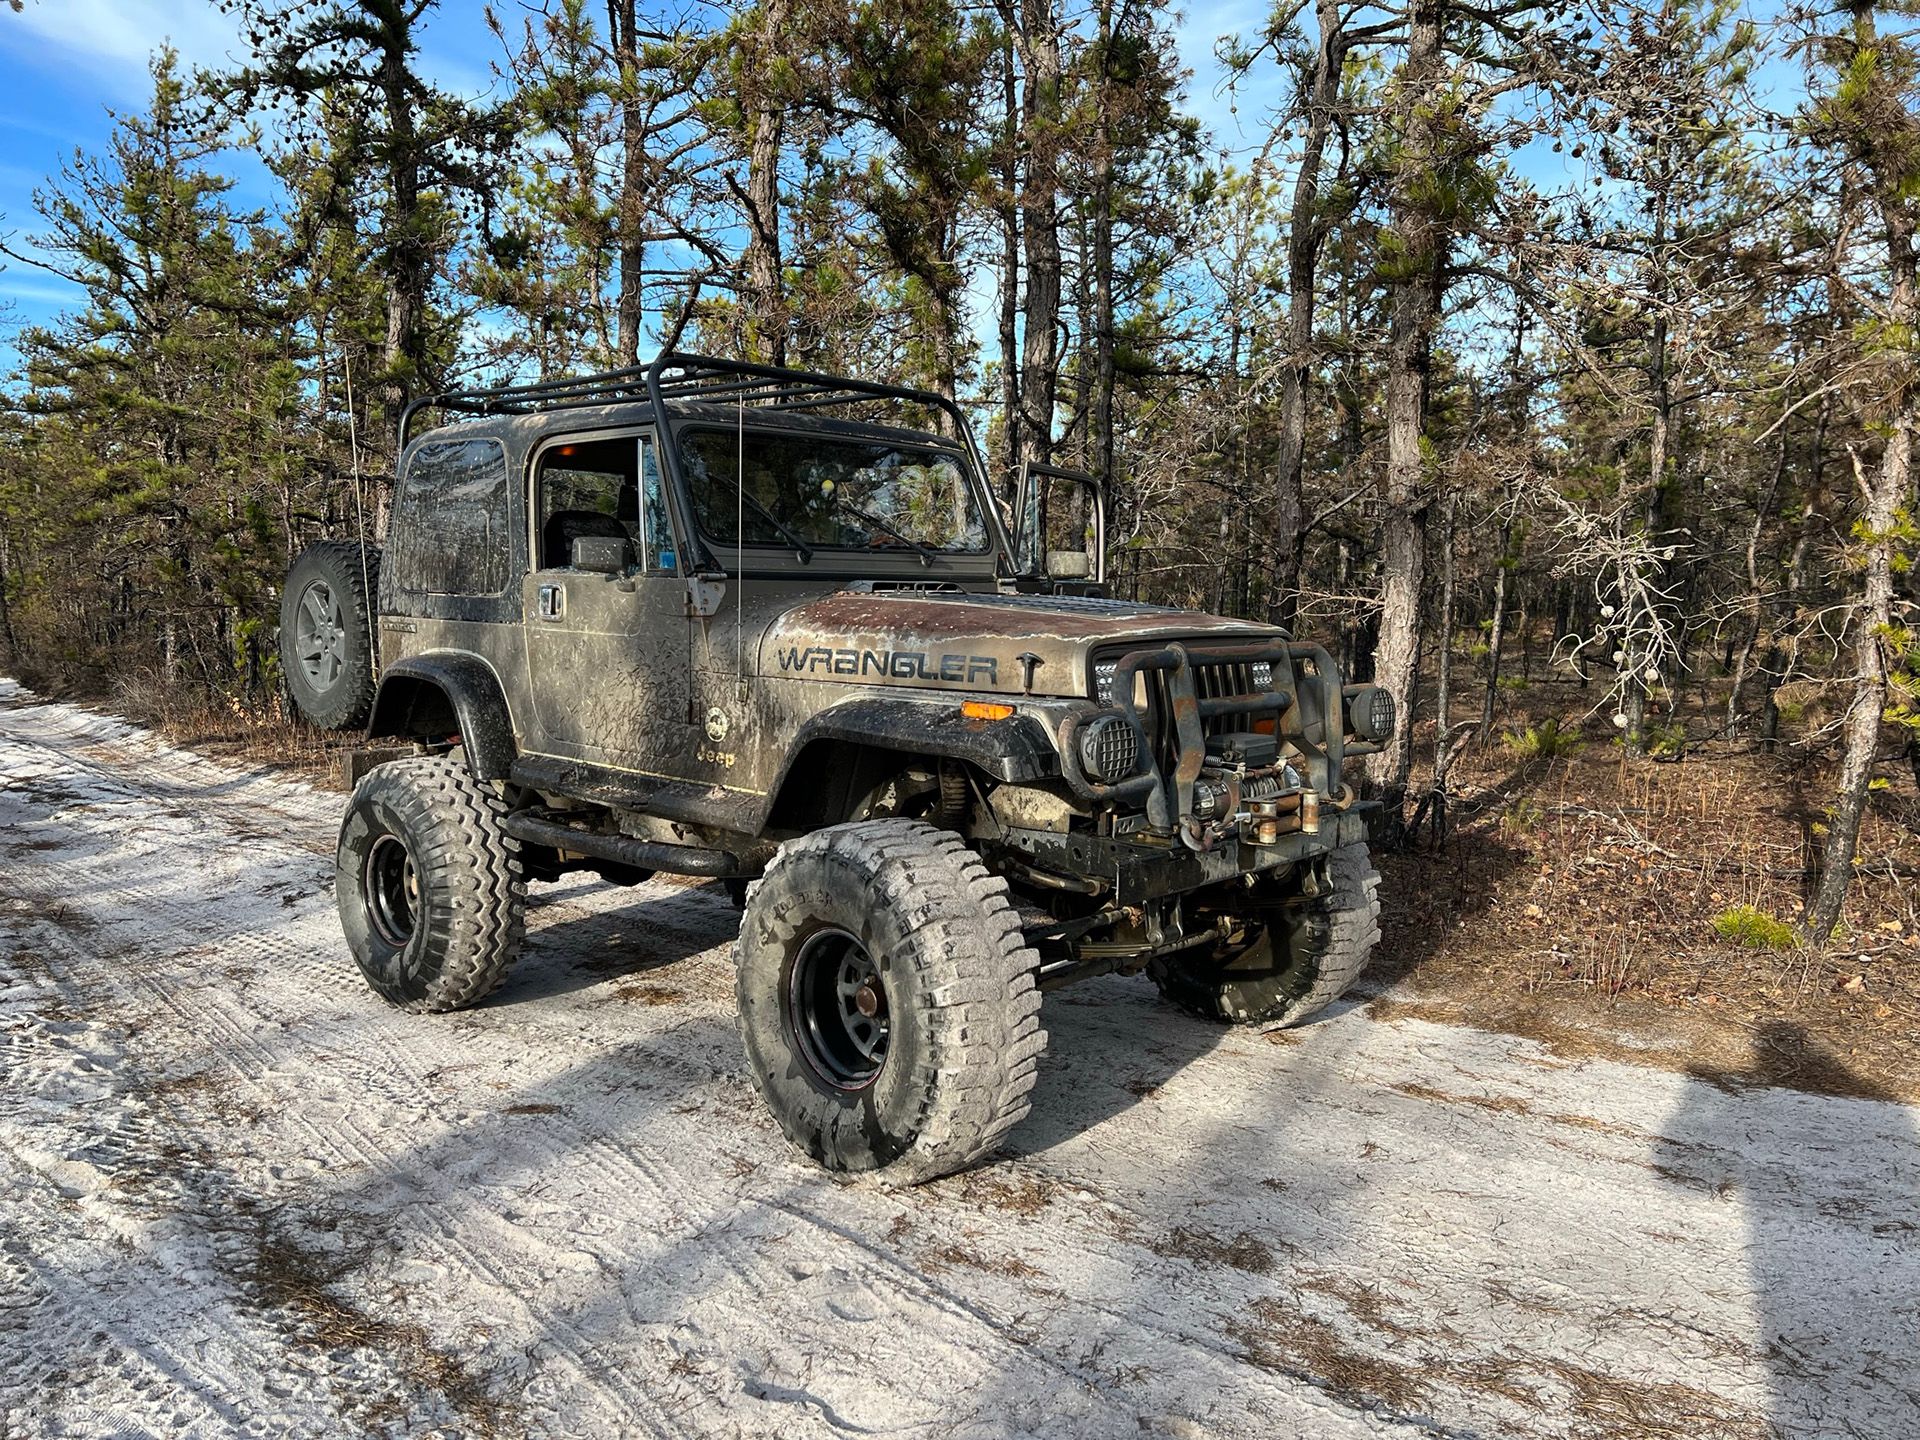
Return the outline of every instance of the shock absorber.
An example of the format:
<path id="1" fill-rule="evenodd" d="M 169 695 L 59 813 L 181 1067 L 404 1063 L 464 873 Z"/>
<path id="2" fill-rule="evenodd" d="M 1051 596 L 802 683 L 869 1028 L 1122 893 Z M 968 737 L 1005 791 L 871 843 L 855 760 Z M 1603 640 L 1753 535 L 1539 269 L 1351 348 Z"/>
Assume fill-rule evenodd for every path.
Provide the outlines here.
<path id="1" fill-rule="evenodd" d="M 935 817 L 940 824 L 956 825 L 965 819 L 971 802 L 971 789 L 966 774 L 958 763 L 943 760 L 939 769 L 940 796 Z"/>

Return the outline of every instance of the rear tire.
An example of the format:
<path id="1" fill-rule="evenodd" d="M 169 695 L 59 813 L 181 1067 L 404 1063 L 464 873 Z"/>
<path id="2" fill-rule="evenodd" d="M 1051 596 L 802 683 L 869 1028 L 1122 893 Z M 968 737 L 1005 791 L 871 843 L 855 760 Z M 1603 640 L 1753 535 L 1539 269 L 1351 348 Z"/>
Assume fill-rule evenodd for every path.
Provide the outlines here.
<path id="1" fill-rule="evenodd" d="M 1379 940 L 1379 878 L 1364 843 L 1339 847 L 1326 857 L 1327 892 L 1290 906 L 1242 949 L 1225 956 L 1174 955 L 1151 961 L 1148 971 L 1166 998 L 1189 1012 L 1217 1021 L 1286 1027 L 1303 1023 L 1340 997 L 1363 973 Z"/>
<path id="2" fill-rule="evenodd" d="M 282 596 L 279 641 L 281 665 L 287 691 L 297 712 L 310 723 L 322 729 L 351 729 L 366 724 L 375 694 L 375 667 L 370 625 L 377 603 L 380 551 L 376 546 L 354 542 L 323 541 L 307 547 L 291 568 Z"/>
<path id="3" fill-rule="evenodd" d="M 458 755 L 397 760 L 372 769 L 356 786 L 343 821 L 336 857 L 336 901 L 351 951 L 369 985 L 390 1002 L 414 1011 L 442 1012 L 475 1005 L 497 986 L 523 946 L 525 886 L 518 843 L 501 828 L 506 808 L 490 787 L 474 779 Z"/>
<path id="4" fill-rule="evenodd" d="M 1047 1038 L 1039 1023 L 1036 954 L 1026 946 L 1004 880 L 992 875 L 958 837 L 915 819 L 884 819 L 826 828 L 784 845 L 748 896 L 736 956 L 740 1030 L 754 1081 L 790 1142 L 828 1170 L 877 1172 L 888 1183 L 917 1183 L 960 1170 L 991 1154 L 1026 1112 Z"/>

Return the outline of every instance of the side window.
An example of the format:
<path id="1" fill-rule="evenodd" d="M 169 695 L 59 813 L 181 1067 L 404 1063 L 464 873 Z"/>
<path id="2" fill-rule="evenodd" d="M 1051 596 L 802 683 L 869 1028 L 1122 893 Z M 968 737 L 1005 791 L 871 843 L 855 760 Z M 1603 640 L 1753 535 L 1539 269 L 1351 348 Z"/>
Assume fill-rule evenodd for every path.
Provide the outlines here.
<path id="1" fill-rule="evenodd" d="M 629 569 L 640 552 L 636 446 L 633 438 L 560 444 L 542 452 L 538 468 L 537 565 L 543 569 L 571 567 L 573 541 L 584 538 L 614 538 L 627 543 Z"/>
<path id="2" fill-rule="evenodd" d="M 384 564 L 388 581 L 399 590 L 418 593 L 481 596 L 496 595 L 506 590 L 510 570 L 506 456 L 498 441 L 478 438 L 423 445 L 413 455 L 396 499 Z"/>
<path id="3" fill-rule="evenodd" d="M 642 492 L 645 526 L 645 559 L 648 570 L 670 572 L 675 570 L 677 559 L 672 526 L 665 500 L 656 444 L 651 434 L 641 437 Z"/>
<path id="4" fill-rule="evenodd" d="M 571 568 L 573 541 L 588 537 L 624 540 L 628 548 L 628 568 L 672 572 L 677 559 L 656 452 L 650 436 L 627 437 L 563 444 L 544 451 L 539 459 L 536 564 L 541 569 Z"/>

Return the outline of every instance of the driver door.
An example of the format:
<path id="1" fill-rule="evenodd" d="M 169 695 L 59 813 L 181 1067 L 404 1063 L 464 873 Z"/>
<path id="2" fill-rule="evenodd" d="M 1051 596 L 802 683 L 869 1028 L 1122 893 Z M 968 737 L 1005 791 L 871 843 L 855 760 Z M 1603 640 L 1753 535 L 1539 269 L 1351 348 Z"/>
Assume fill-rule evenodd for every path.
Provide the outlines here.
<path id="1" fill-rule="evenodd" d="M 547 754 L 657 778 L 687 776 L 698 733 L 690 718 L 689 643 L 684 584 L 678 575 L 678 551 L 664 499 L 654 432 L 646 431 L 558 438 L 539 449 L 533 461 L 529 511 L 533 527 L 530 570 L 524 583 L 526 654 L 534 708 Z"/>

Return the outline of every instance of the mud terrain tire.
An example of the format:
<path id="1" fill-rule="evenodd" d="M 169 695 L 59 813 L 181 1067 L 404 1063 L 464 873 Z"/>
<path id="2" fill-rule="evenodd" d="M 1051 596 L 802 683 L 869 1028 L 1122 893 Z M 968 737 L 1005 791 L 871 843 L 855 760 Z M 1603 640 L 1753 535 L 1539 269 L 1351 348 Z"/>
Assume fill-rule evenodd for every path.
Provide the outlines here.
<path id="1" fill-rule="evenodd" d="M 1363 843 L 1332 850 L 1326 861 L 1328 892 L 1288 909 L 1285 920 L 1267 925 L 1250 945 L 1228 957 L 1172 955 L 1150 962 L 1149 971 L 1165 998 L 1194 1014 L 1217 1021 L 1286 1027 L 1303 1023 L 1340 997 L 1363 973 L 1379 940 L 1379 876 Z"/>
<path id="2" fill-rule="evenodd" d="M 473 1006 L 495 988 L 523 947 L 525 886 L 518 842 L 503 831 L 504 803 L 455 756 L 411 757 L 371 769 L 355 789 L 342 824 L 336 859 L 336 896 L 343 927 L 357 963 L 370 986 L 390 1002 L 413 1011 L 443 1012 Z"/>
<path id="3" fill-rule="evenodd" d="M 326 541 L 309 546 L 292 565 L 282 596 L 278 646 L 285 683 L 296 711 L 312 725 L 332 730 L 357 728 L 367 722 L 376 690 L 369 626 L 378 595 L 379 547 L 352 542 Z"/>
<path id="4" fill-rule="evenodd" d="M 1025 944 L 1003 880 L 990 874 L 959 838 L 916 819 L 883 819 L 827 828 L 786 843 L 749 894 L 736 954 L 739 1025 L 753 1079 L 789 1141 L 817 1162 L 833 1170 L 877 1172 L 888 1183 L 912 1184 L 953 1173 L 989 1155 L 1027 1111 L 1046 1037 L 1040 1025 L 1035 953 Z"/>

